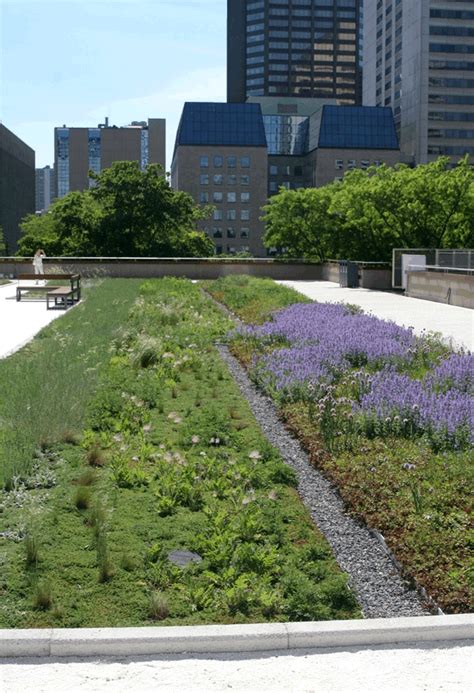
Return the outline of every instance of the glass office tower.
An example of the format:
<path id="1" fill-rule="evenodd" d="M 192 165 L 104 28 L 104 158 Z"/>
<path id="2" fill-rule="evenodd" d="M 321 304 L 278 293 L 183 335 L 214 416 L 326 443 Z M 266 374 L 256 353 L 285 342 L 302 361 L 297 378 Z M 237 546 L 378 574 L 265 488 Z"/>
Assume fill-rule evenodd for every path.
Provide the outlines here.
<path id="1" fill-rule="evenodd" d="M 339 104 L 359 104 L 361 100 L 361 52 L 362 0 L 228 0 L 227 37 L 227 101 L 232 102 L 243 102 L 250 96 L 297 96 L 315 98 L 337 99 Z"/>

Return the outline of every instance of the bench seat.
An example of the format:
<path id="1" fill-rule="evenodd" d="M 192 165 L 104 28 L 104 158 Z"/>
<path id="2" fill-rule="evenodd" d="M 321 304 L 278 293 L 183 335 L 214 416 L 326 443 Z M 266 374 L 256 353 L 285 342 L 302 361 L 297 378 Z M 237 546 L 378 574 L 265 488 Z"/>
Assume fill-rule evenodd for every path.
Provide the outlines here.
<path id="1" fill-rule="evenodd" d="M 46 297 L 47 305 L 47 309 L 58 308 L 62 308 L 66 309 L 69 303 L 72 304 L 74 303 L 74 296 L 75 290 L 69 286 L 59 286 L 47 291 Z M 50 301 L 54 301 L 52 305 L 50 305 Z"/>

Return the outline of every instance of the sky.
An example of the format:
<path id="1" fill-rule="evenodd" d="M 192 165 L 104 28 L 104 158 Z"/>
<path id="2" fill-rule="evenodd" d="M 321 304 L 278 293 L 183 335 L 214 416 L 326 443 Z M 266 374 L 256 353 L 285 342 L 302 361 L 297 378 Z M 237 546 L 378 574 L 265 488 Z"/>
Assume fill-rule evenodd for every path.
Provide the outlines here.
<path id="1" fill-rule="evenodd" d="M 177 125 L 185 101 L 226 101 L 226 0 L 0 0 L 0 121 L 36 151 L 36 167 L 54 164 L 54 126 L 94 127 L 108 116 L 110 125 L 127 125 L 133 120 L 146 120 L 151 117 L 167 119 L 167 170 L 170 169 Z"/>

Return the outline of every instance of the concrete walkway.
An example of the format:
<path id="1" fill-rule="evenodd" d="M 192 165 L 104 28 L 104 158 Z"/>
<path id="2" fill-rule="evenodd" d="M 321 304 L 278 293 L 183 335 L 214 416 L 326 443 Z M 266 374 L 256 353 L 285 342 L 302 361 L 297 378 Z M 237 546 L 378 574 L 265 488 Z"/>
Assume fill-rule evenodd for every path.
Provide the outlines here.
<path id="1" fill-rule="evenodd" d="M 420 299 L 406 297 L 400 294 L 359 288 L 357 289 L 342 288 L 336 283 L 324 281 L 279 281 L 278 283 L 295 289 L 301 293 L 317 301 L 333 303 L 342 302 L 355 304 L 381 318 L 392 321 L 400 325 L 414 328 L 415 333 L 420 334 L 424 331 L 440 332 L 442 337 L 456 347 L 463 347 L 474 351 L 474 311 L 467 308 L 463 308 Z"/>
<path id="2" fill-rule="evenodd" d="M 17 281 L 4 285 L 0 285 L 0 358 L 7 356 L 19 349 L 32 339 L 40 330 L 55 319 L 63 315 L 65 311 L 55 310 L 46 310 L 46 300 L 28 299 L 23 298 L 19 303 L 15 300 Z"/>
<path id="3" fill-rule="evenodd" d="M 57 693 L 61 691 L 91 693 L 120 693 L 166 691 L 300 691 L 319 693 L 409 693 L 421 692 L 466 693 L 472 691 L 474 651 L 473 642 L 458 641 L 447 643 L 442 642 L 394 647 L 364 647 L 360 649 L 297 650 L 290 653 L 263 652 L 252 654 L 221 654 L 146 656 L 131 658 L 71 658 L 55 660 L 33 659 L 0 660 L 0 690 L 4 693 Z"/>

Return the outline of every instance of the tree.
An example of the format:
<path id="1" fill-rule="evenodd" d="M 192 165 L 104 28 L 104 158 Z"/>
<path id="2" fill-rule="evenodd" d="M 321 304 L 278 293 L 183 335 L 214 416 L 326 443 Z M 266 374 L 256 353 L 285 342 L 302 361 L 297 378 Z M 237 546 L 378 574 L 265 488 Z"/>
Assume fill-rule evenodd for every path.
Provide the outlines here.
<path id="1" fill-rule="evenodd" d="M 331 184 L 322 188 L 293 191 L 282 191 L 273 197 L 265 208 L 267 229 L 264 241 L 267 247 L 275 246 L 284 248 L 287 256 L 323 259 L 330 257 L 338 257 L 357 260 L 390 261 L 392 249 L 396 247 L 417 248 L 472 247 L 474 240 L 474 172 L 466 156 L 453 168 L 449 168 L 449 158 L 443 157 L 432 163 L 411 168 L 404 165 L 372 167 L 366 171 L 356 170 L 347 173 L 342 182 Z"/>
<path id="2" fill-rule="evenodd" d="M 211 240 L 196 229 L 196 221 L 210 213 L 208 208 L 198 207 L 191 196 L 183 192 L 172 190 L 158 165 L 150 165 L 141 172 L 138 162 L 117 162 L 98 174 L 91 171 L 90 176 L 95 186 L 85 192 L 72 192 L 54 203 L 46 215 L 38 217 L 32 215 L 26 218 L 22 224 L 23 235 L 19 242 L 20 254 L 31 254 L 39 247 L 43 247 L 48 255 L 154 256 L 206 256 L 214 254 L 214 246 Z"/>
<path id="3" fill-rule="evenodd" d="M 270 198 L 268 204 L 263 208 L 265 213 L 263 218 L 266 223 L 266 232 L 264 238 L 264 244 L 268 247 L 278 247 L 285 256 L 311 259 L 324 260 L 331 255 L 334 247 L 334 235 L 339 223 L 339 219 L 329 213 L 329 208 L 337 183 L 320 188 L 310 188 L 294 190 L 288 190 L 281 188 L 278 194 Z"/>
<path id="4" fill-rule="evenodd" d="M 2 227 L 0 225 L 0 255 L 5 255 L 6 253 L 6 245 L 4 240 L 4 236 Z"/>

